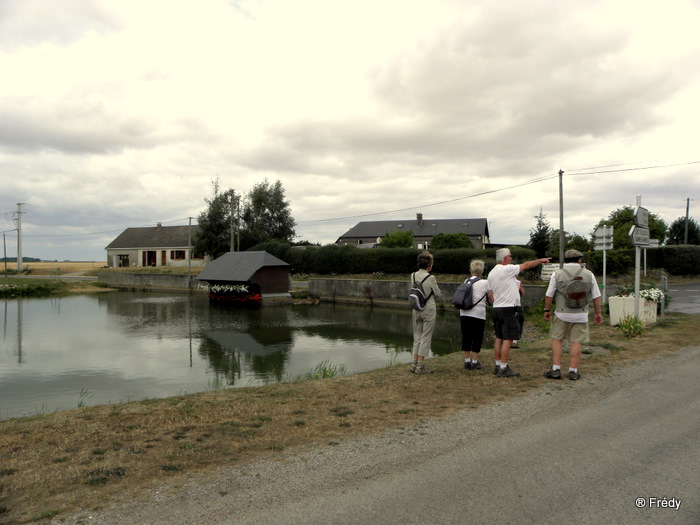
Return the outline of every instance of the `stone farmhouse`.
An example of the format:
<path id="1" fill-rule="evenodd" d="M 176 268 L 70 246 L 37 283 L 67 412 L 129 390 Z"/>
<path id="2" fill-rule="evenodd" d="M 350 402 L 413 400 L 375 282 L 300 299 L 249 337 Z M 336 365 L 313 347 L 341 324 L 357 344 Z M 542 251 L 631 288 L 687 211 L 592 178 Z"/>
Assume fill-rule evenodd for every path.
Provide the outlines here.
<path id="1" fill-rule="evenodd" d="M 476 249 L 482 249 L 490 243 L 487 218 L 455 219 L 424 219 L 422 214 L 418 213 L 415 219 L 407 220 L 372 221 L 360 222 L 337 239 L 336 244 L 347 244 L 370 248 L 376 246 L 384 235 L 398 231 L 412 231 L 414 239 L 414 248 L 421 249 L 429 249 L 433 237 L 439 234 L 453 234 L 464 233 L 469 237 Z"/>
<path id="2" fill-rule="evenodd" d="M 197 267 L 201 267 L 205 265 L 204 259 L 196 259 L 191 252 L 190 245 L 198 226 L 163 226 L 159 223 L 154 227 L 141 227 L 127 228 L 106 247 L 108 267 L 119 267 L 176 266 L 186 267 L 190 265 Z"/>

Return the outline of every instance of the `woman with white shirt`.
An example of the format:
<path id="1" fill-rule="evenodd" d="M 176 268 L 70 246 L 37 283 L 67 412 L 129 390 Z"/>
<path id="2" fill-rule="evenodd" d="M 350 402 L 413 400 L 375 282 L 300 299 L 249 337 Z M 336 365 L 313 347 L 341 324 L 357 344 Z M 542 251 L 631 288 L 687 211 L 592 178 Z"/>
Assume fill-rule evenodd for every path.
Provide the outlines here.
<path id="1" fill-rule="evenodd" d="M 466 370 L 480 370 L 482 366 L 477 359 L 482 345 L 485 326 L 487 301 L 493 304 L 493 295 L 488 280 L 482 278 L 485 266 L 483 260 L 472 260 L 470 264 L 470 272 L 471 276 L 468 280 L 473 282 L 472 287 L 472 295 L 475 305 L 469 310 L 460 309 L 460 322 L 462 337 L 462 349 L 464 353 Z"/>

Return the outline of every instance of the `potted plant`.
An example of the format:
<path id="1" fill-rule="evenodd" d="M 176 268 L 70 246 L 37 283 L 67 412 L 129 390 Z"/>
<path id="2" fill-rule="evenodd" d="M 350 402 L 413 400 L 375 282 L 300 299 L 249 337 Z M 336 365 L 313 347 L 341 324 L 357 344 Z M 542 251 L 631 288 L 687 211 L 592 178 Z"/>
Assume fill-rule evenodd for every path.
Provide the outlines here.
<path id="1" fill-rule="evenodd" d="M 650 288 L 639 291 L 639 320 L 646 324 L 650 324 L 656 322 L 659 301 L 663 298 L 664 294 L 659 288 Z M 620 321 L 626 317 L 635 315 L 635 296 L 633 292 L 623 292 L 608 299 L 611 326 L 615 326 L 619 325 Z"/>

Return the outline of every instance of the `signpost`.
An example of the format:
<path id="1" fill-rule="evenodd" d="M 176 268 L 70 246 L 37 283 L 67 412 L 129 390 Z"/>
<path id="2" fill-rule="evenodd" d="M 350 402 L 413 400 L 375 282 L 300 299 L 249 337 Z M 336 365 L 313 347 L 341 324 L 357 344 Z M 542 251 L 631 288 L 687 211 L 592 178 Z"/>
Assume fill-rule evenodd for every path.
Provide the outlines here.
<path id="1" fill-rule="evenodd" d="M 635 224 L 630 228 L 629 237 L 631 244 L 635 246 L 635 316 L 639 319 L 640 272 L 641 260 L 641 247 L 645 247 L 649 245 L 648 209 L 641 207 L 641 195 L 637 195 L 637 207 L 635 211 Z"/>
<path id="2" fill-rule="evenodd" d="M 596 229 L 594 233 L 595 238 L 594 241 L 594 250 L 599 251 L 603 250 L 603 287 L 602 302 L 607 303 L 606 292 L 606 251 L 613 248 L 613 226 L 605 225 Z"/>

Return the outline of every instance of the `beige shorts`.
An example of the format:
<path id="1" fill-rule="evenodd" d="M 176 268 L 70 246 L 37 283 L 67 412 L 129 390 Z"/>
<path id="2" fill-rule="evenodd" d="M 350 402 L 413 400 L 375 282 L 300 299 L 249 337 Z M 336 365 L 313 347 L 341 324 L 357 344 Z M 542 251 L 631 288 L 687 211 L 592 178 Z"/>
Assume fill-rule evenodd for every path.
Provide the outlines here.
<path id="1" fill-rule="evenodd" d="M 589 329 L 588 322 L 582 323 L 573 323 L 563 321 L 554 314 L 553 313 L 551 320 L 549 334 L 552 339 L 559 340 L 567 340 L 571 342 L 581 343 L 585 343 L 589 342 Z"/>

